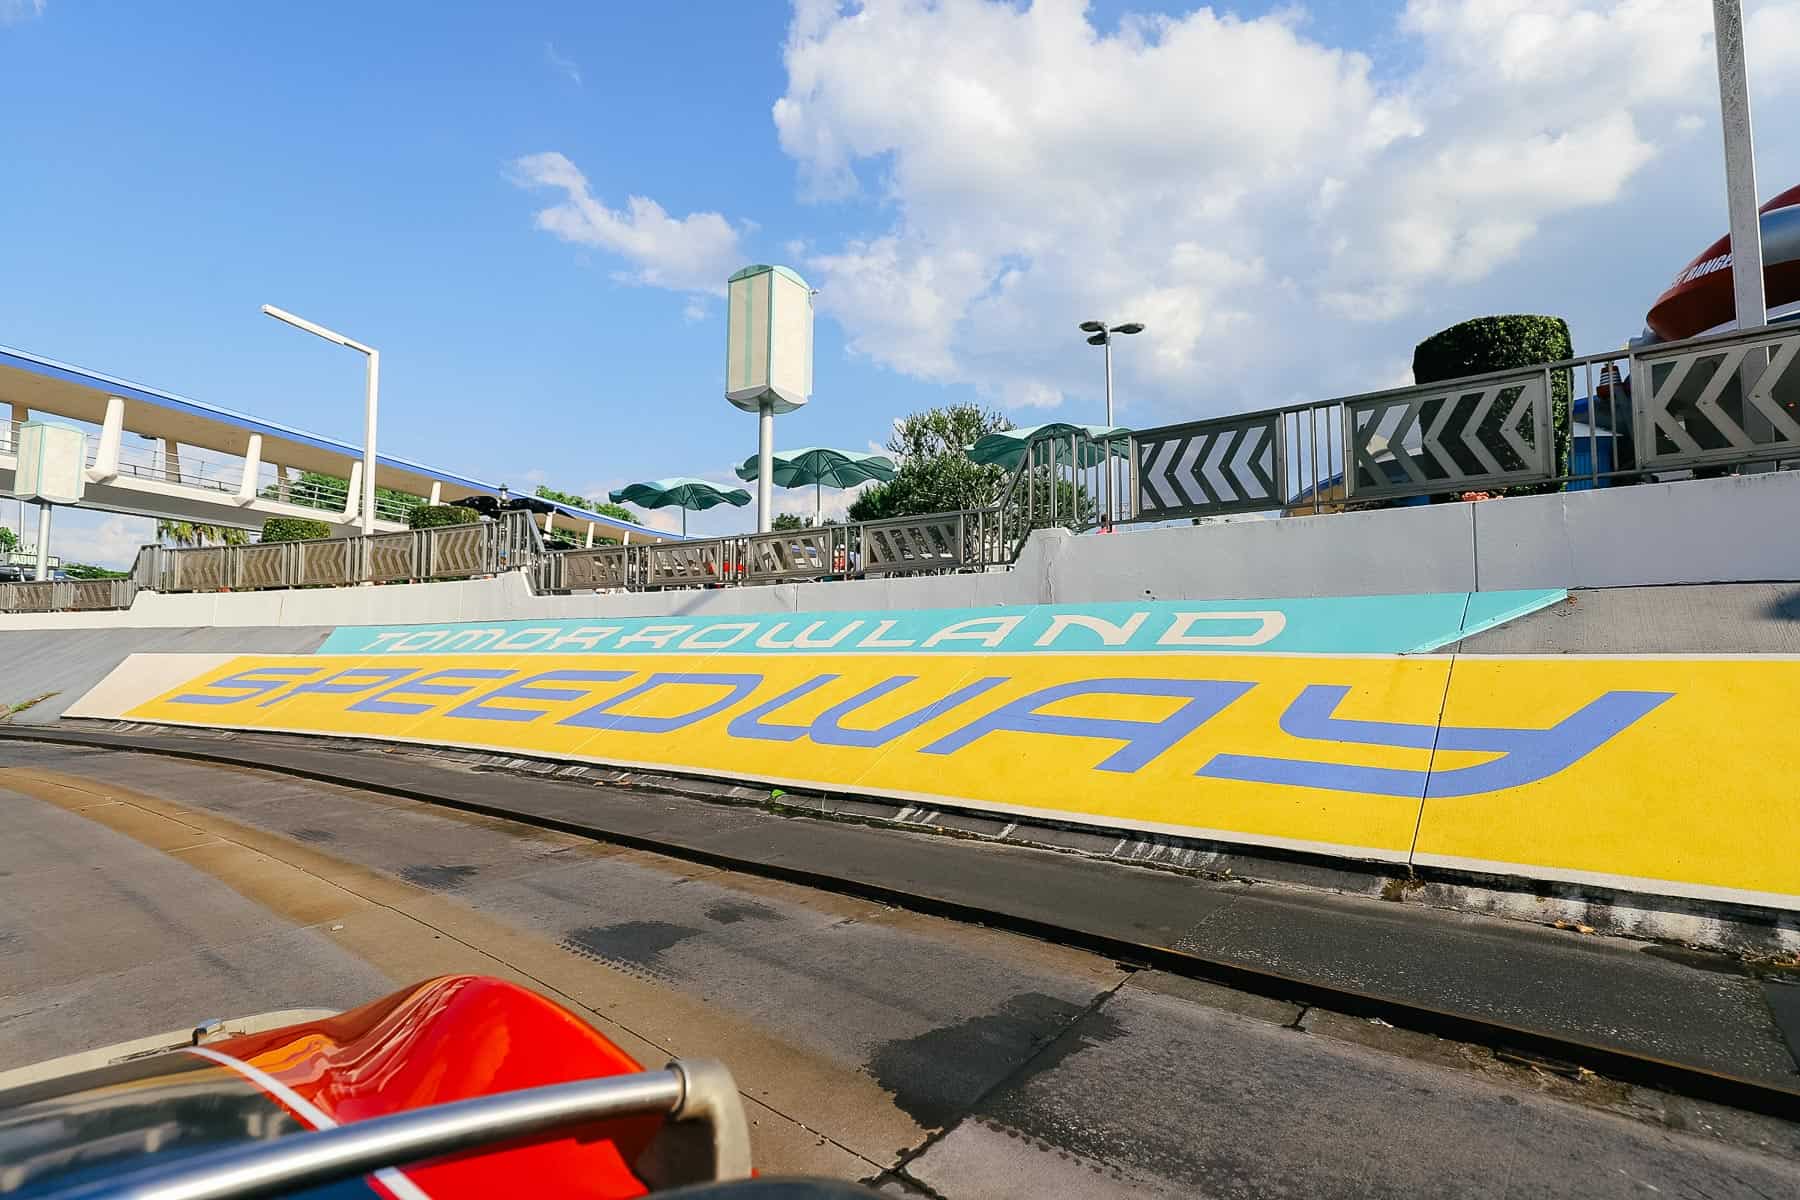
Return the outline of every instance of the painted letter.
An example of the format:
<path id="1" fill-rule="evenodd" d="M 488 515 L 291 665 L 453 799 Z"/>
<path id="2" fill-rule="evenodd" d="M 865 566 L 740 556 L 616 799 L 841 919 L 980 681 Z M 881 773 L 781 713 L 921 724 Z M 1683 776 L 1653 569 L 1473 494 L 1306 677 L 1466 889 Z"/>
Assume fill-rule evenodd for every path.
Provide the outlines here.
<path id="1" fill-rule="evenodd" d="M 530 651 L 538 648 L 557 636 L 561 632 L 559 627 L 534 627 L 512 633 L 495 644 L 494 649 L 498 651 Z"/>
<path id="2" fill-rule="evenodd" d="M 412 715 L 429 711 L 433 705 L 388 700 L 395 695 L 458 696 L 471 690 L 477 685 L 473 682 L 460 685 L 435 684 L 430 681 L 445 678 L 466 678 L 472 680 L 503 678 L 513 673 L 511 668 L 452 668 L 429 673 L 410 682 L 403 682 L 349 706 L 349 711 Z"/>
<path id="3" fill-rule="evenodd" d="M 1285 614 L 1278 610 L 1236 612 L 1184 612 L 1175 614 L 1170 627 L 1158 641 L 1160 646 L 1259 646 L 1271 641 L 1284 630 L 1286 622 Z M 1260 622 L 1260 626 L 1255 632 L 1244 634 L 1192 634 L 1187 631 L 1198 621 Z"/>
<path id="4" fill-rule="evenodd" d="M 559 650 L 567 644 L 572 644 L 584 650 L 594 650 L 597 642 L 619 632 L 620 626 L 582 626 L 561 636 L 547 648 L 552 651 Z"/>
<path id="5" fill-rule="evenodd" d="M 1148 617 L 1148 611 L 1133 612 L 1121 625 L 1098 617 L 1085 614 L 1057 614 L 1052 619 L 1050 628 L 1033 643 L 1038 647 L 1050 647 L 1068 628 L 1075 627 L 1086 629 L 1098 635 L 1103 645 L 1110 646 L 1126 645 Z"/>
<path id="6" fill-rule="evenodd" d="M 388 668 L 354 667 L 323 679 L 299 684 L 287 692 L 263 701 L 259 707 L 265 707 L 306 694 L 348 695 L 375 689 L 394 682 L 412 674 L 419 669 L 415 666 Z"/>
<path id="7" fill-rule="evenodd" d="M 762 740 L 790 742 L 797 740 L 806 734 L 807 726 L 765 723 L 762 718 L 839 677 L 835 674 L 824 674 L 815 677 L 736 717 L 728 724 L 727 731 L 730 736 Z"/>
<path id="8" fill-rule="evenodd" d="M 545 682 L 609 682 L 628 678 L 633 672 L 613 670 L 590 671 L 576 670 L 552 670 L 503 685 L 452 709 L 446 715 L 455 718 L 528 722 L 546 714 L 547 710 L 536 710 L 492 706 L 489 702 L 500 699 L 515 699 L 545 701 L 563 701 L 581 699 L 590 694 L 586 689 L 547 688 L 533 686 Z"/>
<path id="9" fill-rule="evenodd" d="M 694 628 L 690 623 L 678 625 L 651 625 L 620 638 L 616 644 L 617 650 L 641 641 L 660 649 L 665 649 L 671 640 Z"/>
<path id="10" fill-rule="evenodd" d="M 489 644 L 505 636 L 505 630 L 489 628 L 485 629 L 460 630 L 450 634 L 440 649 L 445 652 L 480 648 L 484 642 Z"/>
<path id="11" fill-rule="evenodd" d="M 1196 772 L 1198 776 L 1390 796 L 1451 798 L 1517 787 L 1546 778 L 1574 763 L 1672 697 L 1668 692 L 1609 691 L 1547 729 L 1441 726 L 1346 719 L 1333 716 L 1350 689 L 1343 686 L 1311 685 L 1304 689 L 1283 714 L 1279 727 L 1290 736 L 1312 740 L 1427 750 L 1495 752 L 1501 757 L 1471 766 L 1430 771 L 1350 765 L 1233 754 L 1218 755 Z"/>
<path id="12" fill-rule="evenodd" d="M 171 698 L 170 703 L 219 705 L 248 700 L 278 689 L 294 682 L 294 677 L 316 674 L 321 668 L 302 666 L 271 666 L 254 668 L 215 680 L 201 686 L 219 689 L 229 688 L 242 689 L 240 694 L 210 694 L 199 692 L 182 694 Z"/>
<path id="13" fill-rule="evenodd" d="M 899 623 L 895 620 L 889 619 L 880 621 L 875 629 L 859 643 L 859 648 L 894 649 L 915 647 L 917 642 L 911 639 L 886 639 L 885 635 Z"/>
<path id="14" fill-rule="evenodd" d="M 640 684 L 600 704 L 563 719 L 559 724 L 629 732 L 662 733 L 682 728 L 720 712 L 752 692 L 763 680 L 763 676 L 755 674 L 658 672 Z M 671 717 L 643 717 L 614 714 L 615 708 L 663 687 L 672 685 L 720 686 L 728 689 L 726 695 L 684 714 Z"/>
<path id="15" fill-rule="evenodd" d="M 922 753 L 951 754 L 989 733 L 1007 731 L 1116 740 L 1127 744 L 1097 765 L 1100 770 L 1129 773 L 1137 771 L 1252 688 L 1252 683 L 1232 681 L 1138 678 L 1117 678 L 1080 681 L 1051 686 L 1020 698 L 922 748 Z M 1040 714 L 1040 709 L 1051 704 L 1082 695 L 1129 695 L 1186 698 L 1186 703 L 1160 722 Z"/>
<path id="16" fill-rule="evenodd" d="M 887 679 L 826 710 L 813 723 L 809 732 L 812 741 L 825 745 L 871 748 L 878 747 L 915 729 L 942 714 L 1006 681 L 1009 677 L 988 677 L 975 681 L 908 714 L 877 728 L 868 730 L 845 728 L 841 723 L 844 718 L 858 709 L 916 680 L 917 676 L 903 675 Z"/>
<path id="17" fill-rule="evenodd" d="M 995 616 L 969 619 L 957 622 L 926 638 L 922 647 L 929 648 L 942 642 L 966 640 L 978 642 L 986 648 L 998 648 L 1023 620 L 1022 616 Z M 979 631 L 987 627 L 985 632 Z"/>
<path id="18" fill-rule="evenodd" d="M 725 622 L 703 626 L 683 640 L 677 648 L 681 650 L 721 650 L 730 648 L 756 630 L 758 622 Z M 732 634 L 724 641 L 708 640 L 709 636 L 726 630 Z"/>

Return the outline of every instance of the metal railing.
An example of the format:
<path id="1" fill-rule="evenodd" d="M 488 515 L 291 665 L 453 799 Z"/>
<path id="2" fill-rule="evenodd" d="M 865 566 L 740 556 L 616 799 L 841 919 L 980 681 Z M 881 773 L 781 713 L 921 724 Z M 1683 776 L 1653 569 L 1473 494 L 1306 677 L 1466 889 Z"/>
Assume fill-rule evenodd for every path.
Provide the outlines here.
<path id="1" fill-rule="evenodd" d="M 1776 327 L 1575 358 L 1449 381 L 1151 428 L 1100 442 L 1077 433 L 1032 442 L 993 505 L 937 514 L 677 543 L 611 546 L 546 553 L 530 514 L 509 512 L 501 522 L 319 542 L 177 551 L 146 546 L 133 573 L 137 586 L 160 591 L 273 588 L 467 577 L 526 567 L 539 589 L 556 592 L 683 588 L 986 570 L 1013 564 L 1031 531 L 1056 525 L 1082 531 L 1107 522 L 1143 523 L 1253 512 L 1326 513 L 1499 491 L 1579 490 L 1800 462 L 1800 326 Z M 0 591 L 0 611 L 49 611 L 75 602 L 77 593 Z M 1561 447 L 1551 431 L 1565 410 L 1571 434 Z M 78 594 L 84 607 L 111 607 L 91 591 Z"/>
<path id="2" fill-rule="evenodd" d="M 141 548 L 131 574 L 140 588 L 160 592 L 231 591 L 458 579 L 497 574 L 510 569 L 534 567 L 543 551 L 531 513 L 509 511 L 496 520 L 427 529 L 323 540 L 182 549 L 148 546 Z"/>
<path id="3" fill-rule="evenodd" d="M 1146 522 L 1260 511 L 1323 513 L 1503 490 L 1579 490 L 1800 461 L 1800 327 L 1780 327 L 1599 354 L 1461 379 L 1142 430 L 1130 436 L 1131 485 L 1118 520 Z M 1566 409 L 1570 432 L 1563 458 L 1551 431 L 1556 410 Z"/>
<path id="4" fill-rule="evenodd" d="M 40 582 L 0 582 L 0 612 L 21 613 L 43 613 L 69 611 L 99 611 L 129 608 L 136 593 L 138 585 L 134 579 L 52 580 Z"/>
<path id="5" fill-rule="evenodd" d="M 683 588 L 976 571 L 1011 565 L 1023 541 L 1005 538 L 1000 506 L 947 513 L 661 544 L 610 546 L 545 553 L 536 579 L 541 590 L 557 592 Z"/>

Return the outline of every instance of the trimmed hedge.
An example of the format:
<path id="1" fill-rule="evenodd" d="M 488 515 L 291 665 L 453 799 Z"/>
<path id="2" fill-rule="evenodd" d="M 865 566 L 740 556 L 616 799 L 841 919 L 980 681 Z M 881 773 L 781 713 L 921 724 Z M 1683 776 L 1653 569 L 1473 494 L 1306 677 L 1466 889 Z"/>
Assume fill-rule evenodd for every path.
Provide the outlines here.
<path id="1" fill-rule="evenodd" d="M 332 527 L 324 521 L 304 518 L 274 517 L 266 520 L 260 535 L 261 543 L 295 542 L 328 539 L 332 534 Z"/>
<path id="2" fill-rule="evenodd" d="M 1471 319 L 1438 332 L 1416 345 L 1413 360 L 1414 382 L 1423 384 L 1573 358 L 1572 340 L 1566 321 L 1560 317 L 1526 314 L 1508 314 Z M 1557 475 L 1566 474 L 1569 464 L 1571 383 L 1569 371 L 1552 373 L 1551 399 L 1555 452 L 1554 464 Z M 1483 429 L 1496 435 L 1505 415 L 1496 408 L 1489 416 Z M 1534 485 L 1507 489 L 1507 494 L 1523 494 L 1553 490 L 1556 485 Z M 1509 447 L 1501 446 L 1500 461 L 1508 467 L 1518 464 Z M 1529 414 L 1519 428 L 1528 435 L 1533 432 Z M 1427 425 L 1434 414 L 1421 412 L 1422 423 Z"/>
<path id="3" fill-rule="evenodd" d="M 412 509 L 408 517 L 409 528 L 416 530 L 479 523 L 480 515 L 472 509 L 454 505 L 421 505 Z"/>

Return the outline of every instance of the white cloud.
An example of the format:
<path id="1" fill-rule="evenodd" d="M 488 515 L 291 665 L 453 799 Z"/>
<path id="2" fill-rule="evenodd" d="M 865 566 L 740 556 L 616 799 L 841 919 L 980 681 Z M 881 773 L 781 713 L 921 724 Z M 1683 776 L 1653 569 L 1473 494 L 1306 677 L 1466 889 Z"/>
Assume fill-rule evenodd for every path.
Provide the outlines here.
<path id="1" fill-rule="evenodd" d="M 672 218 L 654 199 L 630 195 L 625 211 L 610 209 L 593 196 L 588 179 L 567 157 L 556 151 L 523 156 L 511 164 L 513 179 L 520 187 L 560 189 L 564 199 L 536 213 L 535 226 L 569 243 L 603 250 L 629 262 L 633 269 L 622 276 L 630 282 L 681 291 L 722 293 L 728 275 L 742 264 L 738 231 L 717 212 L 694 213 L 680 219 Z"/>
<path id="2" fill-rule="evenodd" d="M 0 25 L 12 24 L 39 17 L 43 14 L 46 6 L 46 0 L 0 0 Z"/>
<path id="3" fill-rule="evenodd" d="M 1386 43 L 1409 69 L 1377 75 L 1365 55 L 1319 41 L 1293 9 L 1249 19 L 1205 7 L 1182 17 L 1126 16 L 1115 33 L 1097 30 L 1081 0 L 868 0 L 858 5 L 799 0 L 785 51 L 789 85 L 771 115 L 806 196 L 875 214 L 857 234 L 810 251 L 803 264 L 853 353 L 919 379 L 970 384 L 1012 406 L 1052 406 L 1075 381 L 1083 405 L 1098 401 L 1100 369 L 1073 327 L 1082 318 L 1145 321 L 1149 332 L 1117 348 L 1126 421 L 1132 395 L 1191 396 L 1204 387 L 1215 410 L 1286 390 L 1308 365 L 1294 349 L 1322 325 L 1385 323 L 1489 278 L 1527 252 L 1546 225 L 1629 199 L 1632 181 L 1688 135 L 1693 113 L 1717 111 L 1709 6 L 1686 0 L 1410 0 Z M 1800 0 L 1752 1 L 1748 18 L 1758 93 L 1776 95 L 1800 78 Z M 1371 348 L 1368 373 L 1389 372 L 1393 346 Z"/>
<path id="4" fill-rule="evenodd" d="M 551 42 L 545 42 L 545 55 L 547 63 L 554 69 L 566 77 L 578 87 L 583 86 L 583 79 L 577 64 L 559 53 Z"/>
<path id="5" fill-rule="evenodd" d="M 83 563 L 121 570 L 129 567 L 140 547 L 155 541 L 155 522 L 147 518 L 129 517 L 83 509 L 61 508 L 54 514 L 50 550 L 65 563 Z M 31 509 L 27 507 L 27 541 L 35 541 L 35 529 L 30 520 Z M 1 515 L 9 517 L 13 514 L 8 511 Z"/>

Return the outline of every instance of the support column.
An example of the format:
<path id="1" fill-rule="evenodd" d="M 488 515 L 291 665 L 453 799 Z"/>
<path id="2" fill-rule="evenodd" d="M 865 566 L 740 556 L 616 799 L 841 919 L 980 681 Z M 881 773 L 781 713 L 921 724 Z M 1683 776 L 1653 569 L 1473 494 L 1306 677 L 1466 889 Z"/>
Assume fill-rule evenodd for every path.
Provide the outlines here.
<path id="1" fill-rule="evenodd" d="M 441 504 L 442 483 L 434 480 L 431 485 L 428 501 L 429 505 L 433 506 L 437 506 Z"/>
<path id="2" fill-rule="evenodd" d="M 357 520 L 362 493 L 363 466 L 361 461 L 353 462 L 347 484 L 347 493 L 342 518 L 343 523 L 350 524 Z"/>
<path id="3" fill-rule="evenodd" d="M 236 496 L 237 502 L 241 505 L 247 505 L 255 500 L 261 464 L 262 434 L 253 433 L 249 437 L 244 459 L 243 473 Z"/>
<path id="4" fill-rule="evenodd" d="M 118 475 L 123 430 L 124 402 L 119 396 L 108 397 L 101 433 L 94 464 L 87 472 L 88 479 L 93 482 L 109 482 Z"/>
<path id="5" fill-rule="evenodd" d="M 48 564 L 51 526 L 51 518 L 52 504 L 41 500 L 38 505 L 39 511 L 34 580 L 41 582 L 49 580 Z"/>
<path id="6" fill-rule="evenodd" d="M 758 472 L 757 494 L 758 516 L 758 533 L 765 533 L 772 529 L 772 469 L 774 410 L 772 401 L 766 399 L 761 402 L 759 409 Z"/>
<path id="7" fill-rule="evenodd" d="M 1764 328 L 1767 324 L 1764 266 L 1758 207 L 1750 99 L 1748 90 L 1741 0 L 1714 0 L 1715 45 L 1720 93 L 1736 327 L 1741 332 Z M 1766 350 L 1755 350 L 1745 356 L 1739 369 L 1743 429 L 1754 443 L 1774 440 L 1772 423 L 1749 402 L 1769 364 Z M 1751 473 L 1773 470 L 1776 464 L 1772 462 L 1742 468 Z"/>
<path id="8" fill-rule="evenodd" d="M 160 440 L 163 457 L 163 473 L 165 481 L 173 483 L 180 483 L 180 474 L 179 443 L 171 439 L 165 439 Z"/>
<path id="9" fill-rule="evenodd" d="M 595 532 L 596 528 L 595 523 L 589 522 L 587 526 L 585 546 L 590 549 L 594 546 L 595 540 Z"/>

